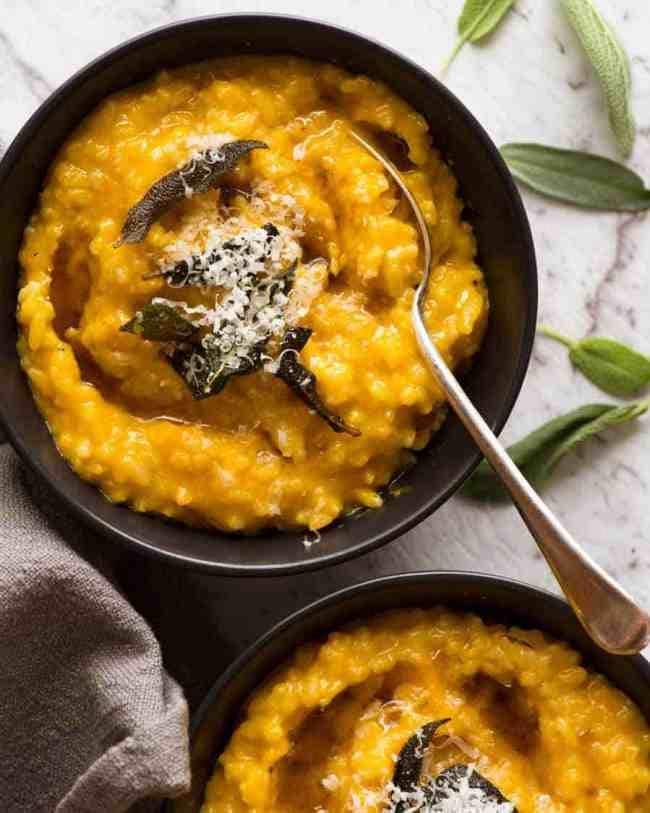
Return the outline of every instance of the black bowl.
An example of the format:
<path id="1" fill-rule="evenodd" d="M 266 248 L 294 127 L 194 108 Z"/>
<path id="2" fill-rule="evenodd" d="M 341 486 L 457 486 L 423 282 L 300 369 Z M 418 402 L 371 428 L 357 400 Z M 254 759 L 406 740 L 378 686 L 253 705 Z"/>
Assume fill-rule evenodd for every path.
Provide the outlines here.
<path id="1" fill-rule="evenodd" d="M 449 571 L 401 574 L 367 581 L 344 589 L 305 607 L 278 624 L 249 647 L 215 683 L 192 720 L 191 733 L 192 790 L 180 800 L 166 802 L 164 813 L 198 813 L 206 781 L 214 768 L 216 759 L 225 746 L 249 694 L 302 643 L 320 639 L 345 624 L 389 609 L 412 607 L 429 607 L 440 604 L 459 610 L 474 612 L 485 620 L 541 630 L 569 643 L 582 654 L 586 665 L 604 675 L 638 705 L 646 719 L 650 722 L 650 664 L 641 656 L 624 657 L 611 655 L 598 648 L 585 633 L 568 604 L 554 595 L 519 582 L 488 575 Z"/>
<path id="2" fill-rule="evenodd" d="M 399 536 L 439 507 L 462 483 L 479 460 L 479 454 L 455 417 L 448 420 L 405 480 L 410 492 L 378 509 L 324 530 L 321 543 L 306 550 L 300 533 L 270 532 L 255 540 L 244 540 L 214 531 L 194 530 L 112 504 L 74 473 L 59 454 L 38 411 L 17 357 L 15 312 L 18 252 L 23 231 L 53 157 L 72 129 L 108 94 L 154 74 L 157 70 L 219 55 L 288 52 L 338 64 L 383 80 L 428 119 L 434 144 L 453 166 L 478 242 L 492 302 L 490 324 L 483 348 L 465 382 L 470 397 L 495 431 L 501 431 L 520 389 L 531 353 L 537 311 L 537 279 L 534 252 L 528 221 L 512 178 L 490 138 L 458 99 L 424 70 L 391 50 L 351 32 L 309 20 L 267 15 L 239 15 L 196 19 L 158 29 L 119 46 L 83 69 L 53 94 L 27 122 L 0 163 L 0 377 L 3 382 L 0 417 L 16 450 L 37 473 L 47 480 L 72 513 L 113 540 L 182 563 L 230 575 L 284 574 L 332 564 L 359 554 Z"/>

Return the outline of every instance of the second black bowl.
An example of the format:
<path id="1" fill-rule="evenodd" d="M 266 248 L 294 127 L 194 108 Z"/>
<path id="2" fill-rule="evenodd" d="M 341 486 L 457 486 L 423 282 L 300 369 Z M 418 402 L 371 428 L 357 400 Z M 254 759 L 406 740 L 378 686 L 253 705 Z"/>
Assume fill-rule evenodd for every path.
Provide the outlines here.
<path id="1" fill-rule="evenodd" d="M 365 552 L 402 534 L 440 506 L 462 483 L 479 460 L 478 452 L 456 419 L 450 417 L 404 481 L 409 492 L 373 511 L 324 530 L 321 543 L 306 549 L 297 533 L 266 533 L 260 538 L 243 540 L 218 532 L 190 529 L 110 503 L 93 486 L 81 481 L 60 456 L 35 405 L 17 357 L 15 313 L 18 271 L 17 256 L 22 234 L 52 159 L 71 130 L 107 95 L 163 69 L 219 55 L 292 52 L 316 60 L 335 62 L 351 71 L 382 80 L 428 119 L 433 143 L 453 166 L 479 246 L 479 261 L 485 273 L 491 300 L 490 322 L 484 345 L 465 381 L 466 390 L 486 420 L 498 433 L 507 419 L 523 381 L 533 342 L 537 304 L 537 275 L 529 225 L 517 191 L 496 147 L 462 103 L 426 71 L 394 52 L 359 35 L 325 24 L 296 18 L 262 15 L 240 15 L 197 19 L 162 28 L 125 43 L 87 66 L 54 93 L 25 125 L 0 164 L 0 221 L 3 225 L 0 254 L 0 376 L 3 383 L 0 415 L 12 442 L 25 461 L 49 483 L 71 511 L 105 536 L 170 560 L 233 575 L 283 574 L 332 564 Z"/>
<path id="2" fill-rule="evenodd" d="M 519 582 L 487 575 L 458 572 L 423 572 L 384 577 L 348 587 L 301 609 L 278 624 L 249 647 L 217 681 L 193 718 L 191 736 L 192 789 L 190 793 L 180 800 L 166 802 L 165 813 L 199 813 L 206 783 L 214 769 L 218 756 L 225 747 L 251 693 L 304 642 L 322 640 L 331 632 L 348 624 L 388 610 L 411 607 L 428 608 L 442 604 L 458 611 L 475 613 L 488 622 L 538 629 L 570 644 L 583 656 L 586 665 L 607 677 L 613 685 L 628 695 L 650 722 L 650 664 L 641 656 L 626 657 L 610 655 L 597 647 L 588 637 L 568 604 L 554 595 Z"/>

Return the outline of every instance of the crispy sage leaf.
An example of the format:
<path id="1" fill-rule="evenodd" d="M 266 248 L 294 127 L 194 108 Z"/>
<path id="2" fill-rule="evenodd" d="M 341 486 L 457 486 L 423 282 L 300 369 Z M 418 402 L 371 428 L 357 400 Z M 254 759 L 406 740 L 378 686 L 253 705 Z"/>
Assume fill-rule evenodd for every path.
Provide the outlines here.
<path id="1" fill-rule="evenodd" d="M 218 394 L 233 376 L 239 376 L 253 372 L 261 367 L 261 358 L 262 348 L 258 346 L 250 349 L 246 357 L 238 359 L 236 366 L 224 367 L 222 355 L 216 343 L 210 341 L 210 335 L 199 344 L 178 345 L 168 357 L 171 365 L 184 380 L 189 388 L 194 399 L 199 400 Z"/>
<path id="2" fill-rule="evenodd" d="M 628 58 L 616 35 L 601 15 L 591 0 L 562 0 L 569 20 L 577 35 L 597 75 L 601 85 L 608 111 L 610 124 L 622 155 L 626 158 L 630 155 L 634 144 L 636 132 L 634 119 L 630 105 L 630 92 L 631 84 Z"/>
<path id="3" fill-rule="evenodd" d="M 201 399 L 218 394 L 231 377 L 250 373 L 261 368 L 263 351 L 272 334 L 271 328 L 267 327 L 257 334 L 254 341 L 249 336 L 251 327 L 258 326 L 261 313 L 267 309 L 278 294 L 287 295 L 294 284 L 296 264 L 292 264 L 282 276 L 261 282 L 249 292 L 243 310 L 239 296 L 231 302 L 238 305 L 232 308 L 226 306 L 222 315 L 214 326 L 213 330 L 196 343 L 180 343 L 167 356 L 171 365 L 185 381 L 195 399 Z M 231 303 L 230 297 L 226 297 L 225 302 Z"/>
<path id="4" fill-rule="evenodd" d="M 443 73 L 447 69 L 466 42 L 478 42 L 494 30 L 514 3 L 514 0 L 466 0 L 458 21 L 458 39 L 451 53 L 445 62 L 442 69 Z"/>
<path id="5" fill-rule="evenodd" d="M 650 208 L 650 190 L 646 188 L 642 179 L 630 169 L 612 160 L 593 154 L 556 148 L 534 143 L 511 143 L 501 147 L 501 153 L 514 177 L 521 182 L 543 195 L 586 208 L 621 211 L 636 211 Z"/>
<path id="6" fill-rule="evenodd" d="M 154 183 L 141 200 L 130 209 L 125 220 L 117 245 L 141 242 L 153 224 L 173 203 L 189 195 L 206 193 L 211 187 L 216 186 L 221 176 L 234 168 L 240 159 L 254 149 L 268 148 L 264 142 L 252 140 L 242 140 L 226 143 L 217 150 L 204 150 L 181 167 L 169 173 Z"/>
<path id="7" fill-rule="evenodd" d="M 631 421 L 645 413 L 650 405 L 650 399 L 622 406 L 607 404 L 589 404 L 553 419 L 508 448 L 508 454 L 533 486 L 541 486 L 547 481 L 561 458 L 585 440 L 613 426 Z M 463 487 L 462 493 L 471 498 L 485 500 L 506 499 L 507 493 L 487 461 L 483 460 Z"/>
<path id="8" fill-rule="evenodd" d="M 191 338 L 197 331 L 197 327 L 181 313 L 180 308 L 167 301 L 154 301 L 147 304 L 137 312 L 131 320 L 121 326 L 120 331 L 129 332 L 148 340 L 165 342 L 170 341 L 184 342 Z"/>
<path id="9" fill-rule="evenodd" d="M 438 729 L 452 719 L 446 718 L 425 724 L 410 737 L 400 751 L 395 767 L 393 777 L 393 784 L 404 794 L 413 794 L 420 785 L 423 762 L 426 751 Z M 409 801 L 401 801 L 396 805 L 394 813 L 403 813 L 413 809 Z"/>
<path id="10" fill-rule="evenodd" d="M 286 331 L 281 345 L 279 357 L 279 364 L 275 375 L 282 380 L 313 410 L 336 432 L 345 432 L 356 437 L 361 434 L 357 429 L 346 424 L 342 418 L 329 411 L 317 392 L 315 375 L 300 363 L 298 359 L 298 354 L 304 347 L 313 332 L 309 329 L 302 327 L 293 327 Z"/>
<path id="11" fill-rule="evenodd" d="M 427 802 L 426 810 L 435 810 L 435 805 L 441 805 L 449 800 L 457 800 L 458 807 L 452 808 L 462 810 L 463 794 L 463 788 L 466 787 L 473 790 L 473 797 L 489 810 L 509 811 L 509 813 L 517 813 L 517 809 L 509 802 L 499 789 L 472 767 L 461 763 L 450 766 L 438 775 L 429 785 L 427 789 L 432 794 Z M 474 803 L 471 809 L 475 809 Z"/>
<path id="12" fill-rule="evenodd" d="M 560 342 L 569 348 L 569 357 L 573 364 L 593 383 L 604 391 L 617 396 L 630 396 L 636 394 L 650 383 L 650 358 L 619 342 L 608 338 L 598 337 L 587 337 L 579 341 L 575 341 L 546 326 L 542 326 L 538 329 L 543 334 Z"/>

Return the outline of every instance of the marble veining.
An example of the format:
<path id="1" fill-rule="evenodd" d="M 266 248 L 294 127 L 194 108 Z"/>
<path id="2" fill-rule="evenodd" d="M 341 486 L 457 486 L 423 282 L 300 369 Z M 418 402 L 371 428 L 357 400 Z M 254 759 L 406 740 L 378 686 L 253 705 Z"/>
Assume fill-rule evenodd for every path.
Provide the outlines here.
<path id="1" fill-rule="evenodd" d="M 139 562 L 121 571 L 132 598 L 154 624 L 172 666 L 195 700 L 207 679 L 196 674 L 201 654 L 178 627 L 178 606 L 216 649 L 211 669 L 226 662 L 240 646 L 285 613 L 328 591 L 373 575 L 427 568 L 470 569 L 508 575 L 554 589 L 553 580 L 514 510 L 508 506 L 483 507 L 456 497 L 420 526 L 381 551 L 314 576 L 309 574 L 286 580 L 234 582 L 185 573 L 154 562 Z M 159 0 L 71 0 L 57 4 L 41 0 L 3 0 L 0 22 L 0 149 L 5 149 L 22 124 L 49 92 L 92 58 L 129 37 L 168 22 L 202 14 L 265 11 L 317 17 L 355 29 L 400 50 L 436 74 L 454 42 L 456 19 L 463 0 L 331 0 L 326 4 L 280 0 Z M 486 127 L 495 142 L 535 141 L 617 157 L 599 88 L 557 1 L 518 0 L 513 12 L 485 46 L 465 46 L 444 79 Z M 647 214 L 591 213 L 523 193 L 533 230 L 540 269 L 540 319 L 571 335 L 602 334 L 620 338 L 650 352 L 650 297 L 648 293 L 650 238 Z M 562 463 L 545 497 L 595 557 L 640 600 L 650 607 L 650 521 L 648 515 L 650 480 L 650 417 L 635 426 L 622 427 L 592 441 Z M 553 416 L 587 402 L 608 400 L 571 368 L 562 347 L 541 337 L 537 342 L 525 386 L 503 436 L 509 442 Z M 630 0 L 598 0 L 629 52 L 638 135 L 630 165 L 650 182 L 650 61 L 646 53 L 650 28 L 650 6 Z"/>

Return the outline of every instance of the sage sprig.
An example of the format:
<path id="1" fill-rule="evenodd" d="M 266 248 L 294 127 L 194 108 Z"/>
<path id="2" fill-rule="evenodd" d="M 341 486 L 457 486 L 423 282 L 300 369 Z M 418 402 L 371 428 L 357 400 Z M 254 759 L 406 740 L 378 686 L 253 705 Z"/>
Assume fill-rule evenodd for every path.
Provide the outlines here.
<path id="1" fill-rule="evenodd" d="M 511 143 L 501 147 L 500 151 L 510 170 L 517 180 L 543 195 L 586 208 L 619 211 L 638 211 L 650 208 L 650 190 L 646 188 L 643 180 L 634 172 L 618 162 L 590 153 L 561 149 L 533 143 Z"/>
<path id="2" fill-rule="evenodd" d="M 508 453 L 532 485 L 539 487 L 546 483 L 561 459 L 584 441 L 608 428 L 634 420 L 648 410 L 650 403 L 650 399 L 625 405 L 589 404 L 551 420 L 508 448 Z M 482 500 L 497 500 L 507 498 L 507 494 L 501 482 L 488 463 L 484 459 L 463 487 L 462 493 L 470 498 Z"/>
<path id="3" fill-rule="evenodd" d="M 445 72 L 466 42 L 478 42 L 494 30 L 514 3 L 514 0 L 466 0 L 457 24 L 458 32 L 458 39 L 451 53 L 443 65 L 441 71 Z"/>
<path id="4" fill-rule="evenodd" d="M 588 379 L 602 390 L 617 396 L 630 396 L 636 394 L 650 383 L 650 357 L 640 353 L 626 345 L 614 340 L 602 337 L 587 337 L 577 341 L 569 338 L 547 326 L 540 326 L 539 332 L 565 345 L 569 350 L 569 359 Z"/>
<path id="5" fill-rule="evenodd" d="M 601 15 L 591 0 L 562 0 L 567 16 L 579 39 L 592 65 L 601 85 L 608 111 L 610 124 L 622 155 L 626 158 L 631 154 L 635 139 L 635 124 L 630 104 L 630 95 L 631 83 L 628 57 L 614 32 Z"/>

